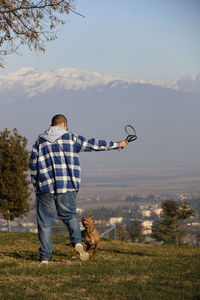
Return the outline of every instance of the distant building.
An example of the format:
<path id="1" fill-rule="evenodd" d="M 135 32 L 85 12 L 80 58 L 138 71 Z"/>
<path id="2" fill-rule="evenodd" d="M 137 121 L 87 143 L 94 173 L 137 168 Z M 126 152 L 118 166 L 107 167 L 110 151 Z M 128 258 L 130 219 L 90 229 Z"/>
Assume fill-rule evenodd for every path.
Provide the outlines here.
<path id="1" fill-rule="evenodd" d="M 107 223 L 107 220 L 96 220 L 95 219 L 94 224 L 99 225 L 107 225 L 108 221 Z"/>
<path id="2" fill-rule="evenodd" d="M 144 235 L 148 235 L 152 233 L 152 228 L 153 220 L 145 220 L 141 222 L 141 227 L 143 236 Z"/>
<path id="3" fill-rule="evenodd" d="M 141 212 L 143 217 L 150 217 L 152 213 L 152 211 L 150 210 L 142 210 Z"/>
<path id="4" fill-rule="evenodd" d="M 154 209 L 154 213 L 158 215 L 159 217 L 162 211 L 162 208 L 157 207 Z"/>
<path id="5" fill-rule="evenodd" d="M 198 222 L 192 222 L 191 225 L 197 227 L 195 226 L 200 226 L 200 223 Z"/>
<path id="6" fill-rule="evenodd" d="M 140 210 L 148 209 L 146 210 L 148 210 L 150 206 L 149 204 L 143 204 L 139 206 Z"/>
<path id="7" fill-rule="evenodd" d="M 113 225 L 118 224 L 119 224 L 123 221 L 123 217 L 111 217 L 109 220 L 109 224 Z"/>

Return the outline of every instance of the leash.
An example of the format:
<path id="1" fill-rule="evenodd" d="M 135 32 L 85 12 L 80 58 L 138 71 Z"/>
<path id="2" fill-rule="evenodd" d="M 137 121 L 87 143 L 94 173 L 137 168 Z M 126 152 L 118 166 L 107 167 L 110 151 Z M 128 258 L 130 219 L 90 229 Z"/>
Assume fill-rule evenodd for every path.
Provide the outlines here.
<path id="1" fill-rule="evenodd" d="M 91 240 L 90 234 L 96 229 L 94 227 L 93 230 L 90 232 L 89 233 L 86 229 L 85 232 L 86 230 L 86 234 L 90 239 Z"/>
<path id="2" fill-rule="evenodd" d="M 128 143 L 135 141 L 137 138 L 136 131 L 132 125 L 126 125 L 125 127 L 125 131 L 127 135 L 126 140 L 127 142 L 128 140 Z"/>
<path id="3" fill-rule="evenodd" d="M 90 235 L 95 229 L 94 227 L 93 230 L 89 232 L 85 229 L 85 234 L 88 238 L 89 236 L 89 242 L 90 246 L 94 245 L 94 241 L 92 240 Z"/>

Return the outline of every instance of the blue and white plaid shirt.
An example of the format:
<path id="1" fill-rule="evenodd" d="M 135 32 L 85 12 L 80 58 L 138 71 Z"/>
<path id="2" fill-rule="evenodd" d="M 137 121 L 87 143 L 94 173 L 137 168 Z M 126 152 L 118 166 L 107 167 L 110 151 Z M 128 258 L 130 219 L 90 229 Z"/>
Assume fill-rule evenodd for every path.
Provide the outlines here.
<path id="1" fill-rule="evenodd" d="M 81 170 L 79 162 L 79 152 L 84 151 L 102 151 L 114 149 L 119 149 L 118 143 L 114 142 L 108 142 L 104 140 L 99 140 L 92 138 L 88 140 L 82 136 L 78 136 L 57 126 L 53 126 L 44 134 L 39 136 L 33 147 L 29 162 L 29 168 L 32 184 L 34 185 L 36 193 L 64 193 L 68 191 L 78 191 L 80 186 L 81 179 L 80 174 Z M 53 136 L 48 137 L 53 131 Z"/>

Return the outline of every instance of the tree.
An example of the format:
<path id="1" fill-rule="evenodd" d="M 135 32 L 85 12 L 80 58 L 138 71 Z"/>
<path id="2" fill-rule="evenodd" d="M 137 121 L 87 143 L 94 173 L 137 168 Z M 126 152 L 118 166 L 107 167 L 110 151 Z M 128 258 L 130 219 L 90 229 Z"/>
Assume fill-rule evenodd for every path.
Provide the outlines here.
<path id="1" fill-rule="evenodd" d="M 125 226 L 123 226 L 120 224 L 116 224 L 116 232 L 115 230 L 116 235 L 116 239 L 118 240 L 127 241 L 129 239 L 129 235 L 126 229 L 125 230 Z"/>
<path id="2" fill-rule="evenodd" d="M 141 242 L 143 240 L 142 233 L 141 221 L 137 220 L 132 220 L 130 225 L 127 229 L 127 231 L 128 231 L 131 238 L 133 242 L 136 241 Z"/>
<path id="3" fill-rule="evenodd" d="M 172 200 L 167 200 L 163 202 L 162 207 L 163 210 L 161 215 L 159 219 L 155 221 L 152 227 L 152 236 L 158 241 L 164 241 L 165 243 L 174 244 L 178 245 L 181 244 L 182 239 L 185 234 L 185 232 L 181 227 L 182 222 L 193 214 L 193 211 L 190 205 L 186 203 L 182 202 L 178 203 Z"/>
<path id="4" fill-rule="evenodd" d="M 73 0 L 0 0 L 0 53 L 1 59 L 0 66 L 3 67 L 2 57 L 11 53 L 16 52 L 21 45 L 25 45 L 29 47 L 30 50 L 35 50 L 36 52 L 45 51 L 46 43 L 56 39 L 55 29 L 59 24 L 64 25 L 65 21 L 61 19 L 61 15 L 65 15 L 71 12 L 77 13 L 74 10 Z"/>
<path id="5" fill-rule="evenodd" d="M 26 149 L 27 143 L 27 139 L 18 134 L 17 129 L 14 129 L 12 133 L 7 129 L 3 130 L 5 131 L 0 131 L 0 213 L 4 219 L 8 221 L 8 230 L 11 231 L 10 222 L 16 218 L 26 216 L 29 211 L 31 207 L 30 203 L 31 197 L 30 199 L 31 191 L 30 186 L 30 182 L 28 178 L 28 165 L 29 153 Z"/>

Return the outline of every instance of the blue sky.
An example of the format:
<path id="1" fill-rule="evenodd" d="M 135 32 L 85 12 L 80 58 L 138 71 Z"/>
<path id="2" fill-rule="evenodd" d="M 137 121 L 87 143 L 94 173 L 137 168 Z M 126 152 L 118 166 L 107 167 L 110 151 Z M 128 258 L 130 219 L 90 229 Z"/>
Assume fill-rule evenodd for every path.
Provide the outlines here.
<path id="1" fill-rule="evenodd" d="M 173 78 L 193 73 L 200 72 L 200 0 L 123 0 L 76 0 L 76 10 L 85 15 L 85 19 L 73 13 L 66 18 L 67 24 L 59 29 L 57 40 L 49 44 L 46 53 L 38 55 L 25 49 L 21 49 L 21 55 L 11 55 L 6 58 L 6 63 L 5 70 L 1 70 L 0 74 L 8 72 L 14 71 L 24 66 L 30 66 L 50 70 L 69 66 L 84 69 L 94 70 L 113 75 L 127 77 L 149 79 L 156 79 Z"/>

